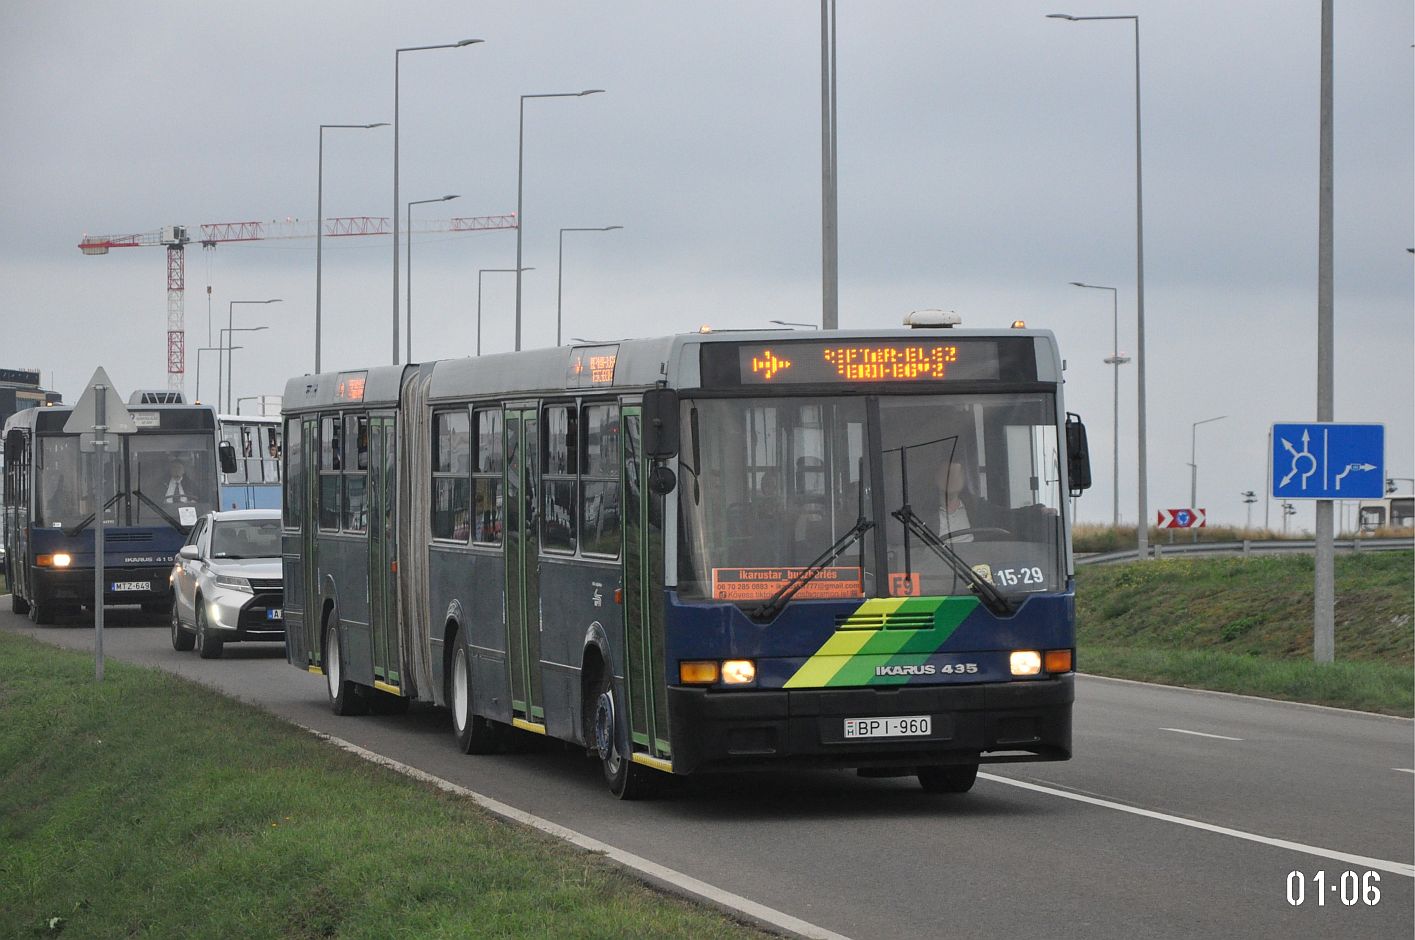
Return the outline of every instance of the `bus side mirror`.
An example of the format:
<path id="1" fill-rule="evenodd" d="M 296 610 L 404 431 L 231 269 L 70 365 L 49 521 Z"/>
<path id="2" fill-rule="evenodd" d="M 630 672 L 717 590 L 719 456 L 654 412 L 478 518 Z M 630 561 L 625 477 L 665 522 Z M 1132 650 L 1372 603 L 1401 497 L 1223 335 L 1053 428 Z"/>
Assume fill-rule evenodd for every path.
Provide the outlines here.
<path id="1" fill-rule="evenodd" d="M 676 488 L 677 482 L 676 474 L 669 467 L 660 464 L 653 467 L 648 476 L 648 483 L 650 491 L 657 495 L 664 496 L 670 493 Z"/>
<path id="2" fill-rule="evenodd" d="M 677 455 L 679 448 L 678 394 L 675 390 L 664 388 L 654 388 L 644 393 L 642 403 L 643 429 L 643 450 L 646 456 L 659 460 L 669 459 Z"/>
<path id="3" fill-rule="evenodd" d="M 237 472 L 238 468 L 237 458 L 233 444 L 228 441 L 221 441 L 218 446 L 219 461 L 221 471 L 228 474 Z"/>
<path id="4" fill-rule="evenodd" d="M 1092 485 L 1089 451 L 1085 426 L 1077 414 L 1068 413 L 1066 417 L 1065 431 L 1067 450 L 1067 462 L 1071 496 L 1078 496 Z"/>

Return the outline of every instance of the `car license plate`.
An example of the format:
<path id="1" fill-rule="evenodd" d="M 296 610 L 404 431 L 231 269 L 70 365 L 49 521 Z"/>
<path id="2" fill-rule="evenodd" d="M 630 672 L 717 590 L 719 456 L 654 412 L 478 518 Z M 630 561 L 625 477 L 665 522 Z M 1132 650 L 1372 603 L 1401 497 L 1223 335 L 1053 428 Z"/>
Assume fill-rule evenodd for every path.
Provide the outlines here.
<path id="1" fill-rule="evenodd" d="M 844 737 L 848 739 L 927 736 L 931 733 L 931 716 L 906 716 L 867 718 L 844 718 Z"/>
<path id="2" fill-rule="evenodd" d="M 151 590 L 151 581 L 130 581 L 128 582 L 118 582 L 112 583 L 111 588 L 112 592 L 119 592 L 140 591 L 145 592 Z"/>
<path id="3" fill-rule="evenodd" d="M 266 614 L 267 620 L 283 620 L 283 609 L 273 609 L 267 609 Z"/>

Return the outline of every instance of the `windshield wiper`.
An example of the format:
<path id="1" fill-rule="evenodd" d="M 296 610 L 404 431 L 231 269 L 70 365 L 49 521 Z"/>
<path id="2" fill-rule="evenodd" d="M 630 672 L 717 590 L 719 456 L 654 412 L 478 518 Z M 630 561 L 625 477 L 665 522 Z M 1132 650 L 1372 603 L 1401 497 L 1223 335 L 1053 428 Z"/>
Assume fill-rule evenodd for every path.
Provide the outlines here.
<path id="1" fill-rule="evenodd" d="M 769 598 L 750 612 L 754 619 L 766 621 L 776 616 L 787 602 L 826 567 L 830 565 L 869 530 L 876 524 L 861 514 L 853 527 L 847 531 L 829 548 L 806 567 L 791 578 Z"/>
<path id="2" fill-rule="evenodd" d="M 907 503 L 890 514 L 902 523 L 907 531 L 918 539 L 938 556 L 964 580 L 990 611 L 999 616 L 1010 615 L 1015 609 L 1014 603 L 1006 597 L 989 581 L 977 573 L 920 518 Z"/>
<path id="3" fill-rule="evenodd" d="M 80 533 L 97 519 L 97 513 L 91 513 L 82 520 L 71 529 L 63 530 L 65 535 L 71 537 Z M 98 512 L 106 512 L 116 501 L 130 494 L 124 492 L 120 492 L 114 494 L 101 508 Z"/>

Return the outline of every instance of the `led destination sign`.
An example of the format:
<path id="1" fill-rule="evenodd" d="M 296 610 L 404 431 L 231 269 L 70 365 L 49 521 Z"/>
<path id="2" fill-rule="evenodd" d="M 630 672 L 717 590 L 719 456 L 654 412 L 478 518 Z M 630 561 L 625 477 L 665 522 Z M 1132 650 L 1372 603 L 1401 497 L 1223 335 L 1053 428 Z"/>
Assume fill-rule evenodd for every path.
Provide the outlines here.
<path id="1" fill-rule="evenodd" d="M 702 351 L 704 381 L 714 385 L 838 384 L 961 381 L 1036 381 L 1034 342 L 1028 337 L 988 338 L 959 337 L 947 339 L 822 341 L 818 340 L 739 344 L 704 344 Z"/>

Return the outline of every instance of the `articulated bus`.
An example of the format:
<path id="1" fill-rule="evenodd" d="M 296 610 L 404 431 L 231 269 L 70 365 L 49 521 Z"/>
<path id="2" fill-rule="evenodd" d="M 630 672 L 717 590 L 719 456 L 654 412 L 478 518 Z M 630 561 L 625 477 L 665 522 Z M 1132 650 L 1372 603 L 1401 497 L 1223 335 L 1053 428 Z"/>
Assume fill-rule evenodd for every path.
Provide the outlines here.
<path id="1" fill-rule="evenodd" d="M 244 509 L 278 509 L 281 505 L 281 462 L 282 442 L 280 418 L 276 416 L 220 415 L 218 419 L 218 451 L 221 473 L 219 508 L 223 510 Z"/>
<path id="2" fill-rule="evenodd" d="M 855 768 L 867 776 L 914 775 L 931 792 L 966 792 L 982 762 L 1069 759 L 1074 678 L 1074 582 L 1066 495 L 1090 485 L 1084 426 L 1063 409 L 1061 361 L 1049 331 L 925 330 L 701 333 L 307 376 L 286 386 L 285 576 L 288 660 L 323 676 L 336 714 L 398 709 L 415 699 L 450 708 L 460 749 L 484 754 L 513 728 L 583 745 L 600 760 L 612 793 L 626 799 L 649 793 L 664 775 L 782 767 Z"/>
<path id="3" fill-rule="evenodd" d="M 137 432 L 119 436 L 119 444 L 100 457 L 83 446 L 80 436 L 63 431 L 73 408 L 61 406 L 26 409 L 13 415 L 4 425 L 3 537 L 6 550 L 5 568 L 15 613 L 28 613 L 32 621 L 43 625 L 94 603 L 95 521 L 100 511 L 104 519 L 105 604 L 139 604 L 149 613 L 167 612 L 171 606 L 169 577 L 174 557 L 197 518 L 217 507 L 216 416 L 209 406 L 151 403 L 170 396 L 135 391 L 128 404 Z M 95 460 L 102 472 L 102 498 L 96 504 L 93 491 Z"/>

